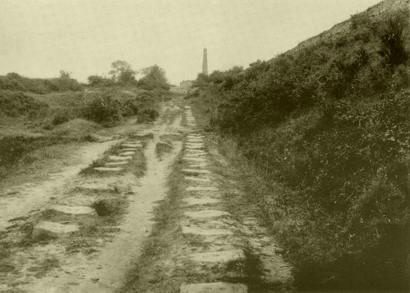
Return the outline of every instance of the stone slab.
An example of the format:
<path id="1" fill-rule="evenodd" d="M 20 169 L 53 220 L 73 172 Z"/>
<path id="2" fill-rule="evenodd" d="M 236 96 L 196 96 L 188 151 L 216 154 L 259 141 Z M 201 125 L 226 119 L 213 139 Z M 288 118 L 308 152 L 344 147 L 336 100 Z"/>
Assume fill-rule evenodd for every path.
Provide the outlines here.
<path id="1" fill-rule="evenodd" d="M 186 145 L 199 146 L 204 146 L 204 144 L 201 140 L 201 142 L 191 142 L 187 141 L 186 144 Z"/>
<path id="2" fill-rule="evenodd" d="M 194 150 L 190 149 L 186 149 L 185 154 L 184 152 L 184 157 L 187 158 L 204 158 L 209 154 L 205 153 L 197 153 L 192 151 Z"/>
<path id="3" fill-rule="evenodd" d="M 231 250 L 228 250 L 212 252 L 206 252 L 194 253 L 190 254 L 190 259 L 195 262 L 206 263 L 224 264 L 235 261 L 241 261 L 245 259 L 245 255 L 243 251 L 240 249 L 235 249 Z"/>
<path id="4" fill-rule="evenodd" d="M 58 205 L 54 205 L 49 208 L 51 209 L 62 213 L 76 215 L 93 215 L 96 213 L 94 209 L 90 207 L 86 206 L 76 206 Z"/>
<path id="5" fill-rule="evenodd" d="M 119 156 L 111 155 L 107 157 L 109 158 L 107 159 L 114 161 L 122 161 L 131 160 L 132 158 L 132 156 Z"/>
<path id="6" fill-rule="evenodd" d="M 119 153 L 119 156 L 123 157 L 127 157 L 130 156 L 135 155 L 135 151 L 127 151 Z"/>
<path id="7" fill-rule="evenodd" d="M 209 197 L 193 198 L 195 197 L 188 197 L 183 200 L 188 206 L 200 205 L 213 204 L 221 202 L 217 199 L 216 199 Z"/>
<path id="8" fill-rule="evenodd" d="M 210 174 L 212 173 L 208 170 L 202 169 L 182 169 L 182 173 L 183 172 L 187 174 Z"/>
<path id="9" fill-rule="evenodd" d="M 79 184 L 79 185 L 75 187 L 84 190 L 90 191 L 109 192 L 115 192 L 116 190 L 115 186 L 110 185 L 106 183 L 90 182 L 85 183 Z"/>
<path id="10" fill-rule="evenodd" d="M 123 147 L 142 147 L 142 144 L 136 143 L 124 143 L 120 145 Z"/>
<path id="11" fill-rule="evenodd" d="M 181 285 L 180 289 L 180 293 L 247 293 L 248 291 L 247 286 L 242 284 L 238 284 L 222 282 L 216 282 L 214 283 L 205 283 L 189 284 L 185 284 Z"/>
<path id="12" fill-rule="evenodd" d="M 105 163 L 105 166 L 119 166 L 128 164 L 128 161 L 115 161 L 113 162 L 109 162 Z"/>
<path id="13" fill-rule="evenodd" d="M 189 163 L 188 161 L 189 168 L 204 168 L 208 166 L 207 162 L 194 162 L 190 161 Z"/>
<path id="14" fill-rule="evenodd" d="M 207 155 L 207 152 L 206 152 L 202 150 L 197 150 L 187 149 L 185 155 Z"/>
<path id="15" fill-rule="evenodd" d="M 205 145 L 201 144 L 186 144 L 185 147 L 187 150 L 200 150 L 205 148 Z"/>
<path id="16" fill-rule="evenodd" d="M 212 181 L 208 178 L 200 178 L 193 176 L 186 176 L 184 177 L 185 179 L 186 180 L 198 182 L 210 182 Z"/>
<path id="17" fill-rule="evenodd" d="M 32 237 L 35 238 L 41 237 L 42 235 L 46 235 L 54 237 L 61 236 L 59 235 L 75 232 L 79 230 L 78 226 L 74 224 L 63 224 L 52 222 L 47 221 L 43 221 L 34 226 L 32 234 Z"/>
<path id="18" fill-rule="evenodd" d="M 225 229 L 204 228 L 200 227 L 192 226 L 182 226 L 182 233 L 186 235 L 190 234 L 194 235 L 207 236 L 229 236 L 234 234 L 231 230 Z"/>
<path id="19" fill-rule="evenodd" d="M 139 149 L 138 148 L 124 147 L 126 148 L 121 148 L 121 151 L 123 152 L 130 151 L 135 152 Z"/>
<path id="20" fill-rule="evenodd" d="M 231 215 L 227 212 L 218 210 L 202 210 L 200 211 L 187 211 L 183 214 L 186 216 L 190 218 L 197 219 L 204 219 L 215 218 L 224 216 L 228 216 Z"/>
<path id="21" fill-rule="evenodd" d="M 104 172 L 119 172 L 123 170 L 123 168 L 119 167 L 95 167 L 94 169 L 95 171 Z"/>
<path id="22" fill-rule="evenodd" d="M 198 186 L 191 186 L 186 188 L 186 191 L 217 191 L 220 190 L 216 187 L 212 187 Z"/>

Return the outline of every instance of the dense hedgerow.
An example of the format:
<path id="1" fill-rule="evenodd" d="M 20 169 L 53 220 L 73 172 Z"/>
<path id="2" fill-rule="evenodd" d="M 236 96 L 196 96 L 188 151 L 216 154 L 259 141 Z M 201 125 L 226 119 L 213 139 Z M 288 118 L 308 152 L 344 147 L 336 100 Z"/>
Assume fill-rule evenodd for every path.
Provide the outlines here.
<path id="1" fill-rule="evenodd" d="M 284 187 L 269 198 L 256 198 L 272 222 L 275 232 L 286 250 L 287 257 L 295 266 L 296 283 L 303 288 L 325 287 L 334 288 L 338 287 L 397 288 L 403 289 L 408 287 L 407 263 L 410 222 L 408 172 L 410 109 L 410 72 L 408 48 L 408 12 L 400 11 L 377 20 L 362 14 L 352 17 L 350 30 L 332 40 L 326 40 L 292 53 L 284 54 L 266 62 L 259 61 L 252 64 L 247 69 L 237 68 L 223 72 L 214 72 L 209 76 L 199 75 L 196 84 L 202 90 L 201 103 L 207 103 L 210 126 L 235 138 L 243 155 L 256 165 L 267 182 L 274 181 Z"/>
<path id="2" fill-rule="evenodd" d="M 80 84 L 75 80 L 70 77 L 68 73 L 62 71 L 59 78 L 44 79 L 34 78 L 27 78 L 20 75 L 16 73 L 9 73 L 4 76 L 0 76 L 0 90 L 21 91 L 31 92 L 41 94 L 53 92 L 58 91 L 78 91 L 82 88 Z"/>

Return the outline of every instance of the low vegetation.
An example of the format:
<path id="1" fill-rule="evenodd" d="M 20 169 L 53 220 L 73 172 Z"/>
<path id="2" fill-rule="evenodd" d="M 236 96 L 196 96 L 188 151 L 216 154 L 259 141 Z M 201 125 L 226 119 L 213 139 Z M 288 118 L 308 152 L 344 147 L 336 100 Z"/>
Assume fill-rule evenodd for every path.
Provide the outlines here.
<path id="1" fill-rule="evenodd" d="M 282 243 L 288 259 L 295 267 L 296 284 L 303 289 L 333 288 L 408 289 L 407 261 L 409 253 L 409 187 L 408 182 L 410 145 L 409 118 L 410 109 L 409 16 L 408 11 L 397 11 L 376 17 L 363 13 L 352 17 L 349 30 L 314 44 L 291 51 L 268 61 L 257 61 L 245 69 L 237 67 L 224 72 L 216 71 L 208 76 L 199 75 L 195 84 L 200 90 L 190 96 L 198 111 L 208 117 L 208 128 L 217 131 L 227 140 L 234 140 L 238 151 L 254 168 L 270 191 L 270 196 L 257 191 L 255 200 L 264 211 L 267 218 L 272 224 L 272 231 Z"/>
<path id="2" fill-rule="evenodd" d="M 40 147 L 58 143 L 64 143 L 71 141 L 92 140 L 95 133 L 99 127 L 105 127 L 117 125 L 129 117 L 135 116 L 137 123 L 153 122 L 159 115 L 158 103 L 169 95 L 169 87 L 163 70 L 156 65 L 145 69 L 140 80 L 135 80 L 136 73 L 126 61 L 114 61 L 110 72 L 111 78 L 96 76 L 90 76 L 88 85 L 82 84 L 71 78 L 70 74 L 64 71 L 60 71 L 60 77 L 51 79 L 35 79 L 23 77 L 15 73 L 10 73 L 0 78 L 0 178 L 6 175 L 8 170 L 28 153 Z"/>
<path id="3" fill-rule="evenodd" d="M 71 78 L 70 74 L 64 71 L 60 71 L 60 78 L 43 79 L 33 78 L 27 78 L 20 75 L 16 73 L 10 73 L 5 76 L 0 76 L 0 90 L 4 90 L 21 91 L 31 92 L 41 94 L 59 91 L 76 91 L 81 90 L 82 87 L 81 84 L 74 79 Z"/>

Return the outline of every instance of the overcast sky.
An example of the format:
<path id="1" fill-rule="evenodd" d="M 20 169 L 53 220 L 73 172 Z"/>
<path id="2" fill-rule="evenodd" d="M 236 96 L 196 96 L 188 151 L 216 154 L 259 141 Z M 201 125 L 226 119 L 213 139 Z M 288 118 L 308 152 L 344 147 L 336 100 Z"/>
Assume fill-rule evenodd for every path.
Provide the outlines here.
<path id="1" fill-rule="evenodd" d="M 305 39 L 315 35 L 337 23 L 381 1 L 378 0 L 122 0 L 0 0 L 0 74 L 15 72 L 31 77 L 48 77 L 57 76 L 60 69 L 71 72 L 73 77 L 83 81 L 91 74 L 105 74 L 109 71 L 111 62 L 119 59 L 127 60 L 136 70 L 156 63 L 164 68 L 170 81 L 175 83 L 185 79 L 193 79 L 201 69 L 202 49 L 207 46 L 210 72 L 216 69 L 227 69 L 235 65 L 245 66 L 258 59 L 266 60 L 293 47 Z"/>

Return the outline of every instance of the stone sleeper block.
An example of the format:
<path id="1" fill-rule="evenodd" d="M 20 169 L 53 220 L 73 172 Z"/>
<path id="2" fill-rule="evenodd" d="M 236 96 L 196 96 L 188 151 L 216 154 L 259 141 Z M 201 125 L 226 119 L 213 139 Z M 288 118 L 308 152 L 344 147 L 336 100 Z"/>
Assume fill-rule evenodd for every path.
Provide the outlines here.
<path id="1" fill-rule="evenodd" d="M 114 162 L 109 162 L 105 163 L 105 166 L 111 167 L 112 166 L 119 166 L 128 164 L 128 161 L 116 161 Z"/>
<path id="2" fill-rule="evenodd" d="M 130 151 L 135 152 L 139 149 L 137 148 L 133 148 L 128 147 L 124 148 L 121 148 L 121 151 L 125 152 L 126 151 Z"/>
<path id="3" fill-rule="evenodd" d="M 209 197 L 193 198 L 195 197 L 188 197 L 183 200 L 188 206 L 201 205 L 211 204 L 215 204 L 221 202 L 217 199 L 216 199 Z"/>
<path id="4" fill-rule="evenodd" d="M 208 167 L 208 165 L 204 163 L 198 163 L 200 164 L 193 163 L 189 163 L 189 166 L 187 167 L 192 168 L 204 168 Z"/>
<path id="5" fill-rule="evenodd" d="M 185 234 L 190 234 L 204 236 L 229 236 L 234 234 L 231 230 L 225 229 L 205 228 L 199 227 L 183 226 L 182 229 L 182 233 Z"/>
<path id="6" fill-rule="evenodd" d="M 122 144 L 121 147 L 137 147 L 141 148 L 143 146 L 140 144 Z"/>
<path id="7" fill-rule="evenodd" d="M 190 174 L 210 174 L 212 173 L 208 170 L 198 169 L 182 169 L 182 172 Z"/>
<path id="8" fill-rule="evenodd" d="M 180 293 L 247 293 L 248 291 L 247 286 L 242 284 L 238 284 L 221 282 L 217 282 L 213 283 L 208 283 L 186 284 L 182 284 L 180 287 Z"/>
<path id="9" fill-rule="evenodd" d="M 132 156 L 119 156 L 111 155 L 107 157 L 109 158 L 108 159 L 115 161 L 124 161 L 131 160 L 132 158 Z"/>
<path id="10" fill-rule="evenodd" d="M 193 253 L 189 256 L 192 261 L 204 263 L 215 263 L 226 264 L 230 262 L 237 261 L 241 261 L 245 260 L 245 256 L 243 251 L 239 249 L 232 249 L 234 250 L 229 250 L 221 251 L 209 252 Z"/>
<path id="11" fill-rule="evenodd" d="M 125 151 L 127 152 L 123 152 L 119 153 L 119 156 L 125 156 L 125 157 L 134 155 L 136 153 L 132 151 Z"/>
<path id="12" fill-rule="evenodd" d="M 202 186 L 191 186 L 186 188 L 186 191 L 216 191 L 220 190 L 216 187 L 211 187 L 213 186 L 208 187 Z"/>
<path id="13" fill-rule="evenodd" d="M 113 186 L 107 184 L 95 183 L 85 183 L 78 185 L 77 188 L 84 189 L 88 191 L 93 191 L 110 192 L 115 192 L 116 188 Z"/>
<path id="14" fill-rule="evenodd" d="M 229 216 L 231 215 L 227 212 L 218 210 L 202 210 L 200 211 L 187 211 L 183 214 L 186 216 L 190 218 L 197 219 L 202 219 L 215 218 L 225 216 Z"/>
<path id="15" fill-rule="evenodd" d="M 184 155 L 187 156 L 195 156 L 197 157 L 202 156 L 206 156 L 207 154 L 208 153 L 202 150 L 190 149 L 186 149 L 186 151 Z"/>
<path id="16" fill-rule="evenodd" d="M 76 215 L 84 215 L 88 214 L 91 215 L 95 214 L 95 210 L 93 208 L 86 206 L 76 206 L 58 205 L 54 205 L 49 208 L 51 209 L 62 213 Z"/>
<path id="17" fill-rule="evenodd" d="M 185 176 L 185 180 L 189 180 L 199 182 L 210 182 L 212 181 L 208 178 L 201 178 L 189 176 Z"/>
<path id="18" fill-rule="evenodd" d="M 37 238 L 39 236 L 44 234 L 52 236 L 57 236 L 63 234 L 75 232 L 79 230 L 78 226 L 74 224 L 63 224 L 47 221 L 43 221 L 34 226 L 32 236 L 33 238 Z"/>
<path id="19" fill-rule="evenodd" d="M 101 172 L 118 172 L 123 170 L 123 168 L 117 167 L 95 167 L 94 170 Z"/>
<path id="20" fill-rule="evenodd" d="M 206 163 L 207 161 L 208 160 L 204 157 L 183 157 L 183 160 L 189 161 L 198 162 Z"/>
<path id="21" fill-rule="evenodd" d="M 203 155 L 185 155 L 184 154 L 183 159 L 188 160 L 201 160 L 201 162 L 207 162 L 207 156 Z"/>

